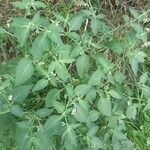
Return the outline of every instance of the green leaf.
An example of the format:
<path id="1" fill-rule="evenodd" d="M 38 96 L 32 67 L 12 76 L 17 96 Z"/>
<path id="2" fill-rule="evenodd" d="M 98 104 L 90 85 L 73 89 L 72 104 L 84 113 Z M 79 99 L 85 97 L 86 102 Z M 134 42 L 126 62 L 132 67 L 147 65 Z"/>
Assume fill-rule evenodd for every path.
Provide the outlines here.
<path id="1" fill-rule="evenodd" d="M 90 137 L 94 137 L 96 133 L 98 130 L 98 126 L 93 126 L 95 127 L 90 128 L 88 132 L 87 131 L 87 136 Z"/>
<path id="2" fill-rule="evenodd" d="M 134 23 L 134 21 L 131 25 L 133 28 L 136 34 L 135 35 L 137 39 L 141 40 L 145 43 L 146 42 L 148 42 L 148 37 L 146 33 L 145 32 L 144 28 L 141 24 L 137 23 Z"/>
<path id="3" fill-rule="evenodd" d="M 13 2 L 13 6 L 20 9 L 28 9 L 30 2 L 29 4 L 30 0 L 22 0 L 20 3 L 19 1 Z"/>
<path id="4" fill-rule="evenodd" d="M 47 108 L 42 108 L 38 110 L 37 109 L 36 115 L 40 117 L 40 118 L 44 118 L 50 116 L 50 115 L 52 112 L 52 110 Z"/>
<path id="5" fill-rule="evenodd" d="M 150 86 L 142 85 L 142 87 L 141 88 L 143 93 L 146 98 L 150 98 L 150 91 L 149 93 L 150 89 Z"/>
<path id="6" fill-rule="evenodd" d="M 56 101 L 53 100 L 52 104 L 58 113 L 63 113 L 65 109 L 65 105 L 61 102 L 54 100 Z"/>
<path id="7" fill-rule="evenodd" d="M 84 54 L 82 55 L 77 58 L 76 65 L 77 71 L 80 78 L 83 79 L 85 75 L 85 73 L 86 75 L 88 71 L 90 66 L 90 59 L 88 55 Z"/>
<path id="8" fill-rule="evenodd" d="M 124 52 L 124 48 L 122 44 L 122 42 L 117 39 L 115 39 L 111 41 L 106 43 L 106 46 L 110 49 L 115 53 L 119 55 L 120 55 Z"/>
<path id="9" fill-rule="evenodd" d="M 99 20 L 95 18 L 94 17 L 91 21 L 91 28 L 93 33 L 96 34 L 98 33 L 100 26 L 100 20 Z"/>
<path id="10" fill-rule="evenodd" d="M 88 113 L 87 109 L 83 107 L 79 104 L 76 105 L 78 106 L 74 106 L 76 107 L 72 110 L 72 114 L 76 120 L 82 123 L 87 123 L 88 121 Z M 75 113 L 74 111 L 75 109 Z"/>
<path id="11" fill-rule="evenodd" d="M 91 88 L 91 86 L 87 84 L 86 86 L 86 84 L 83 84 L 76 86 L 74 92 L 75 90 L 75 94 L 78 96 L 82 97 L 86 94 L 88 93 Z"/>
<path id="12" fill-rule="evenodd" d="M 38 91 L 44 89 L 48 84 L 48 80 L 44 79 L 42 79 L 38 81 L 35 85 L 32 90 L 32 92 Z"/>
<path id="13" fill-rule="evenodd" d="M 137 76 L 138 67 L 139 65 L 137 59 L 133 58 L 130 58 L 129 60 L 133 73 Z"/>
<path id="14" fill-rule="evenodd" d="M 124 74 L 119 71 L 116 71 L 114 77 L 115 81 L 119 83 L 120 85 L 124 80 L 125 82 L 126 76 L 125 78 Z"/>
<path id="15" fill-rule="evenodd" d="M 89 120 L 90 122 L 94 122 L 98 120 L 99 116 L 99 112 L 95 110 L 91 110 L 89 113 Z"/>
<path id="16" fill-rule="evenodd" d="M 30 59 L 22 58 L 18 63 L 16 68 L 15 79 L 15 85 L 17 86 L 22 84 L 29 80 L 32 76 L 34 72 L 34 68 L 32 64 L 32 61 Z"/>
<path id="17" fill-rule="evenodd" d="M 111 71 L 110 70 L 107 74 L 107 81 L 114 85 L 115 84 L 114 77 L 115 76 L 113 76 Z"/>
<path id="18" fill-rule="evenodd" d="M 0 27 L 0 35 L 6 33 L 7 32 L 4 28 Z"/>
<path id="19" fill-rule="evenodd" d="M 103 149 L 103 142 L 97 137 L 92 137 L 91 142 L 91 146 L 93 150 L 96 150 Z"/>
<path id="20" fill-rule="evenodd" d="M 69 129 L 66 130 L 63 135 L 62 138 L 64 142 L 64 147 L 65 145 L 66 150 L 73 150 L 77 148 L 77 144 L 76 135 L 74 131 L 74 130 L 69 128 Z"/>
<path id="21" fill-rule="evenodd" d="M 110 117 L 112 112 L 112 108 L 111 101 L 107 98 L 101 98 L 98 102 L 98 108 L 101 113 L 106 116 Z"/>
<path id="22" fill-rule="evenodd" d="M 52 145 L 51 147 L 49 136 L 48 138 L 47 134 L 44 133 L 41 127 L 36 133 L 34 140 L 33 139 L 34 145 L 35 145 L 37 150 L 53 150 L 51 149 Z"/>
<path id="23" fill-rule="evenodd" d="M 113 98 L 118 99 L 122 99 L 122 97 L 118 92 L 114 90 L 111 90 L 108 92 Z"/>
<path id="24" fill-rule="evenodd" d="M 147 103 L 144 108 L 143 111 L 144 112 L 148 110 L 150 110 L 150 98 L 149 100 L 148 98 Z"/>
<path id="25" fill-rule="evenodd" d="M 130 7 L 129 10 L 133 17 L 137 19 L 139 19 L 140 14 L 139 13 L 138 11 Z"/>
<path id="26" fill-rule="evenodd" d="M 109 68 L 113 67 L 113 65 L 108 58 L 107 59 L 104 55 L 100 54 L 102 55 L 96 55 L 95 58 L 97 65 L 98 68 L 100 64 L 104 69 L 105 70 L 109 69 Z"/>
<path id="27" fill-rule="evenodd" d="M 39 1 L 29 0 L 23 0 L 20 2 L 13 2 L 13 5 L 17 8 L 25 10 L 27 10 L 31 7 L 35 8 L 33 9 L 40 8 L 44 8 L 47 6 L 45 4 Z"/>
<path id="28" fill-rule="evenodd" d="M 68 21 L 69 27 L 69 31 L 73 31 L 74 30 L 75 31 L 80 29 L 83 21 L 84 21 L 82 13 L 79 13 L 75 15 Z"/>
<path id="29" fill-rule="evenodd" d="M 53 43 L 63 45 L 63 43 L 60 35 L 62 31 L 63 33 L 63 30 L 55 23 L 53 23 L 51 24 L 47 27 L 47 31 L 48 35 L 52 42 L 55 42 Z"/>
<path id="30" fill-rule="evenodd" d="M 53 13 L 53 14 L 56 18 L 57 19 L 60 21 L 64 22 L 65 20 L 65 19 L 61 14 L 54 12 Z"/>
<path id="31" fill-rule="evenodd" d="M 73 85 L 68 84 L 66 87 L 66 92 L 69 99 L 73 98 L 74 94 Z"/>
<path id="32" fill-rule="evenodd" d="M 54 88 L 55 89 L 51 89 L 47 95 L 46 94 L 45 103 L 46 107 L 52 107 L 53 105 L 52 106 L 53 101 L 57 101 L 56 100 L 59 96 L 60 95 L 60 91 L 59 90 Z"/>
<path id="33" fill-rule="evenodd" d="M 28 37 L 29 37 L 30 31 L 31 26 L 30 21 L 28 18 L 20 17 L 16 17 L 18 18 L 14 18 L 12 24 L 11 23 L 12 31 L 16 37 L 20 45 L 20 47 L 23 47 L 27 41 Z"/>
<path id="34" fill-rule="evenodd" d="M 10 113 L 16 116 L 21 117 L 23 116 L 23 110 L 18 106 L 20 105 L 13 105 L 10 110 Z"/>
<path id="35" fill-rule="evenodd" d="M 35 14 L 32 19 L 32 24 L 33 22 L 34 27 L 39 28 L 37 27 L 46 28 L 50 25 L 48 24 L 50 24 L 48 20 L 45 18 L 39 15 L 41 14 L 39 12 Z"/>
<path id="36" fill-rule="evenodd" d="M 18 122 L 17 125 L 16 129 L 15 138 L 16 145 L 19 150 L 27 150 L 31 149 L 31 144 L 30 140 L 31 138 L 29 134 L 29 128 L 31 125 L 29 121 L 21 121 L 23 122 Z"/>
<path id="37" fill-rule="evenodd" d="M 75 46 L 77 47 L 74 47 L 70 54 L 71 59 L 72 58 L 75 58 L 79 56 L 82 51 L 81 47 L 79 46 Z"/>
<path id="38" fill-rule="evenodd" d="M 59 64 L 57 64 L 55 69 L 57 76 L 65 82 L 67 82 L 67 81 L 69 77 L 70 76 L 68 71 L 65 65 Z"/>
<path id="39" fill-rule="evenodd" d="M 45 51 L 50 49 L 50 41 L 48 37 L 46 32 L 44 32 L 44 33 L 37 37 L 34 41 L 32 47 L 30 51 L 34 59 L 37 60 L 41 59 L 43 54 Z"/>
<path id="40" fill-rule="evenodd" d="M 44 133 L 47 133 L 48 131 L 57 130 L 57 126 L 62 123 L 61 122 L 61 121 L 63 117 L 62 116 L 54 115 L 52 116 L 50 116 L 47 120 L 43 126 L 43 129 Z"/>
<path id="41" fill-rule="evenodd" d="M 139 63 L 143 63 L 145 60 L 146 55 L 143 51 L 137 50 L 133 52 L 132 52 L 130 56 L 129 57 L 129 61 L 134 74 L 137 75 L 138 67 Z"/>
<path id="42" fill-rule="evenodd" d="M 42 2 L 38 1 L 34 1 L 32 4 L 32 6 L 34 9 L 39 8 L 45 8 L 46 6 L 47 5 Z"/>
<path id="43" fill-rule="evenodd" d="M 16 102 L 22 103 L 27 97 L 31 90 L 33 86 L 34 85 L 24 85 L 16 87 L 15 87 L 13 91 L 13 100 Z"/>
<path id="44" fill-rule="evenodd" d="M 137 112 L 135 104 L 131 105 L 128 105 L 126 112 L 126 114 L 127 118 L 132 119 L 136 119 Z"/>
<path id="45" fill-rule="evenodd" d="M 92 101 L 96 98 L 97 92 L 96 94 L 96 89 L 95 88 L 91 88 L 93 89 L 89 90 L 85 97 L 85 101 L 93 102 Z"/>
<path id="46" fill-rule="evenodd" d="M 92 85 L 96 86 L 94 85 L 99 85 L 100 84 L 102 79 L 104 75 L 103 71 L 99 69 L 98 69 L 94 72 L 93 73 L 90 79 L 89 80 L 88 84 Z"/>
<path id="47" fill-rule="evenodd" d="M 145 84 L 147 82 L 149 75 L 148 77 L 148 72 L 143 73 L 140 77 L 140 83 Z"/>

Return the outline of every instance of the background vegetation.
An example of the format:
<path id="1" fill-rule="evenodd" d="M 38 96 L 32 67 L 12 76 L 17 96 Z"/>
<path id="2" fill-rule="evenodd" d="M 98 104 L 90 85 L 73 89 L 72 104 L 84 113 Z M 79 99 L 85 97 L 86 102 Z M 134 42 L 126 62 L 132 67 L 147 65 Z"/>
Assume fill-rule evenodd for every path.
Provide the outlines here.
<path id="1" fill-rule="evenodd" d="M 150 57 L 149 46 L 150 48 L 149 34 L 150 30 L 149 25 L 150 19 L 149 0 L 138 1 L 134 0 L 130 1 L 124 0 L 75 0 L 40 0 L 42 1 L 30 0 L 14 1 L 0 0 L 0 71 L 0 150 L 75 150 L 96 150 L 100 149 L 107 150 L 150 150 L 150 80 L 149 76 L 150 66 Z"/>

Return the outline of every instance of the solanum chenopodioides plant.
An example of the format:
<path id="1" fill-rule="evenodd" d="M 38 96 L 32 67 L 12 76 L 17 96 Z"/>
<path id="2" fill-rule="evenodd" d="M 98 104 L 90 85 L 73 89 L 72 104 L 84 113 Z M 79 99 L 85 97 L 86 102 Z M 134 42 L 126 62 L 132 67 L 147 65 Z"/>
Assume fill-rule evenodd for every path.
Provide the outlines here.
<path id="1" fill-rule="evenodd" d="M 13 100 L 10 111 L 18 120 L 16 124 L 16 146 L 20 149 L 30 149 L 34 148 L 39 150 L 62 149 L 72 150 L 77 149 L 129 149 L 133 149 L 133 143 L 127 138 L 126 131 L 126 119 L 134 121 L 137 117 L 142 107 L 140 100 L 149 98 L 149 95 L 143 89 L 148 88 L 148 75 L 143 74 L 140 78 L 140 83 L 137 85 L 130 84 L 131 80 L 139 78 L 138 71 L 139 71 L 138 64 L 145 61 L 146 55 L 140 47 L 140 43 L 146 39 L 139 36 L 139 28 L 136 31 L 136 24 L 132 23 L 127 33 L 121 32 L 122 37 L 117 37 L 117 32 L 107 21 L 106 16 L 102 14 L 97 15 L 93 10 L 89 9 L 87 4 L 87 9 L 82 10 L 74 14 L 66 14 L 66 16 L 58 12 L 53 14 L 51 21 L 41 16 L 40 13 L 31 14 L 27 14 L 23 17 L 17 17 L 13 18 L 9 29 L 12 34 L 16 37 L 18 46 L 17 45 L 19 61 L 16 66 L 14 77 L 14 85 L 12 94 Z M 36 8 L 37 4 L 42 8 L 47 6 L 38 1 L 23 1 L 14 3 L 17 8 L 24 9 L 31 13 L 32 8 Z M 143 26 L 140 32 L 144 31 Z M 131 65 L 132 70 L 128 69 Z M 137 77 L 130 73 L 133 72 Z M 146 105 L 145 110 L 147 109 L 148 105 Z M 133 55 L 136 59 L 133 60 Z M 142 85 L 141 88 L 137 86 Z M 139 93 L 142 90 L 142 94 Z"/>

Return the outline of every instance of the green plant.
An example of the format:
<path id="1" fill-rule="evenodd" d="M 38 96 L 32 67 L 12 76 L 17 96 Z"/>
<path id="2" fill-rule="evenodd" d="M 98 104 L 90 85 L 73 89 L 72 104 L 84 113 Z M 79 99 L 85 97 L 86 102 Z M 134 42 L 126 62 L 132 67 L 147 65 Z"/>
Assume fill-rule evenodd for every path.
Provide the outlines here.
<path id="1" fill-rule="evenodd" d="M 100 149 L 129 150 L 134 148 L 134 142 L 136 142 L 132 136 L 131 127 L 138 131 L 140 128 L 137 123 L 141 114 L 146 114 L 150 107 L 149 64 L 149 56 L 148 47 L 149 47 L 147 23 L 149 19 L 149 10 L 141 12 L 130 7 L 130 15 L 125 14 L 123 17 L 124 21 L 120 26 L 116 27 L 107 19 L 107 15 L 102 11 L 98 13 L 90 1 L 86 1 L 80 10 L 74 14 L 69 11 L 70 7 L 74 7 L 74 3 L 64 4 L 56 11 L 51 10 L 52 5 L 37 1 L 24 0 L 12 3 L 15 7 L 21 9 L 22 16 L 13 17 L 8 27 L 4 29 L 0 27 L 0 35 L 11 39 L 15 48 L 16 58 L 8 60 L 1 67 L 2 76 L 0 81 L 1 85 L 0 110 L 0 119 L 4 119 L 8 117 L 11 120 L 10 123 L 13 127 L 9 127 L 12 143 L 14 149 L 23 150 L 27 150 L 34 149 L 39 150 L 64 149 L 68 150 L 85 149 L 93 150 Z M 2 142 L 3 149 L 8 149 L 6 142 Z M 3 127 L 9 123 L 1 121 Z M 149 148 L 149 142 L 144 148 Z M 4 139 L 4 133 L 0 134 Z M 49 8 L 51 13 L 47 14 Z M 135 145 L 138 150 L 137 143 Z"/>

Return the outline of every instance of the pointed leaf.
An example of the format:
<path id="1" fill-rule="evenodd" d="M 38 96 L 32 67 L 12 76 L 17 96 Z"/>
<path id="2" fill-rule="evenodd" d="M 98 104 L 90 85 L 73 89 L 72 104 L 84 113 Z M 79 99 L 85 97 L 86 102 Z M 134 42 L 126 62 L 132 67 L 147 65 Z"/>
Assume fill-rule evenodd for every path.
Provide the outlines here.
<path id="1" fill-rule="evenodd" d="M 120 94 L 116 91 L 114 90 L 110 90 L 109 93 L 113 98 L 120 99 L 122 98 Z"/>
<path id="2" fill-rule="evenodd" d="M 101 113 L 106 116 L 110 117 L 111 115 L 112 108 L 111 103 L 111 101 L 107 98 L 101 98 L 98 103 L 98 108 Z"/>
<path id="3" fill-rule="evenodd" d="M 77 70 L 78 74 L 80 77 L 80 78 L 84 78 L 85 74 L 87 73 L 90 66 L 90 59 L 88 55 L 84 54 L 82 55 L 77 58 L 76 65 Z"/>
<path id="4" fill-rule="evenodd" d="M 60 93 L 60 91 L 59 90 L 54 88 L 55 89 L 51 89 L 47 95 L 46 94 L 45 103 L 46 107 L 52 107 L 53 105 L 52 106 L 53 101 L 54 101 L 59 97 Z"/>
<path id="5" fill-rule="evenodd" d="M 48 37 L 46 32 L 37 37 L 33 43 L 31 50 L 31 54 L 32 54 L 34 59 L 37 60 L 41 59 L 42 56 L 45 51 L 50 49 L 50 41 Z"/>
<path id="6" fill-rule="evenodd" d="M 48 80 L 44 79 L 42 79 L 38 81 L 35 85 L 32 90 L 32 92 L 38 91 L 44 89 L 48 84 Z"/>
<path id="7" fill-rule="evenodd" d="M 30 92 L 33 86 L 34 85 L 24 85 L 16 87 L 15 86 L 13 93 L 13 100 L 16 102 L 22 103 L 26 98 Z"/>
<path id="8" fill-rule="evenodd" d="M 24 83 L 30 79 L 34 72 L 34 68 L 32 64 L 32 61 L 30 59 L 26 59 L 25 58 L 21 59 L 17 65 L 16 69 L 15 80 L 15 84 L 16 86 L 20 85 Z"/>
<path id="9" fill-rule="evenodd" d="M 82 13 L 79 13 L 75 15 L 69 20 L 68 25 L 69 23 L 69 30 L 71 31 L 75 30 L 75 31 L 80 29 L 81 26 L 83 21 L 83 17 Z"/>
<path id="10" fill-rule="evenodd" d="M 126 114 L 127 118 L 131 119 L 135 119 L 137 114 L 136 106 L 134 105 L 130 105 L 127 107 Z"/>

